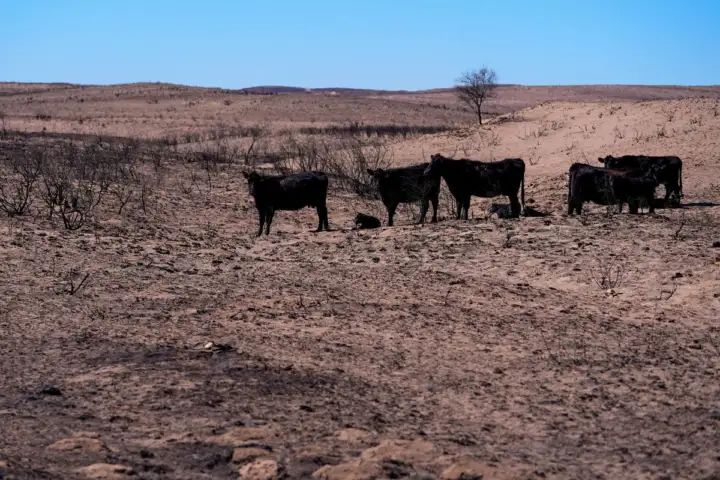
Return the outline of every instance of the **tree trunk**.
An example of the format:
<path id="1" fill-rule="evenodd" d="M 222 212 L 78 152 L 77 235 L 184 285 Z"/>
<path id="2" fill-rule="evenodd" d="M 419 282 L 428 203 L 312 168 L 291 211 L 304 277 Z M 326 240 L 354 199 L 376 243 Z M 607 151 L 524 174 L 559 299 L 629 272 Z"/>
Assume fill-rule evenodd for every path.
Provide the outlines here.
<path id="1" fill-rule="evenodd" d="M 482 118 L 481 107 L 481 103 L 476 103 L 476 107 L 477 111 L 479 125 L 482 125 Z"/>

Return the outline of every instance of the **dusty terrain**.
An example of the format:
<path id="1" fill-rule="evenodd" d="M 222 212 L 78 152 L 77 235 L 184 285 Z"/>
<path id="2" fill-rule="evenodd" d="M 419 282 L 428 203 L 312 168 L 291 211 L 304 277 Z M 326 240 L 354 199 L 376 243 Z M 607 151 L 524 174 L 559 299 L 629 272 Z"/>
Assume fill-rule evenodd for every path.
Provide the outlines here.
<path id="1" fill-rule="evenodd" d="M 488 200 L 474 200 L 470 222 L 450 220 L 446 198 L 437 225 L 412 225 L 412 208 L 403 210 L 395 228 L 351 231 L 354 213 L 378 208 L 348 192 L 333 189 L 329 201 L 331 232 L 314 234 L 314 212 L 278 213 L 271 236 L 255 238 L 256 216 L 239 164 L 222 164 L 206 183 L 195 164 L 162 163 L 151 207 L 145 212 L 131 206 L 120 215 L 111 200 L 99 210 L 93 223 L 73 232 L 40 213 L 0 219 L 0 478 L 272 478 L 271 474 L 293 478 L 720 478 L 720 249 L 712 246 L 720 240 L 720 102 L 717 89 L 571 87 L 512 94 L 510 87 L 494 101 L 495 118 L 480 129 L 447 92 L 406 93 L 249 95 L 161 86 L 88 87 L 2 84 L 0 102 L 7 132 L 0 140 L 0 154 L 9 156 L 22 131 L 55 135 L 30 137 L 39 143 L 78 133 L 159 138 L 263 121 L 271 131 L 345 122 L 448 126 L 448 131 L 387 139 L 394 164 L 415 163 L 435 152 L 488 160 L 518 155 L 527 161 L 527 203 L 551 216 L 507 221 L 485 216 Z M 679 155 L 684 161 L 684 209 L 661 209 L 654 215 L 611 214 L 598 205 L 579 218 L 565 216 L 566 169 L 574 161 L 596 162 L 599 155 L 634 153 Z M 88 280 L 74 295 L 68 292 L 88 273 Z"/>

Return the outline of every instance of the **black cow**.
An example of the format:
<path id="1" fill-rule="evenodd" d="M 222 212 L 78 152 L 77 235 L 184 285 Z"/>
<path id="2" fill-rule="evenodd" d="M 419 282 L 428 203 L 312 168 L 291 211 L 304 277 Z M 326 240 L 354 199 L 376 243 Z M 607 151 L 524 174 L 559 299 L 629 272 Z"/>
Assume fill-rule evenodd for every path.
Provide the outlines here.
<path id="1" fill-rule="evenodd" d="M 585 164 L 575 163 L 569 168 L 568 189 L 568 216 L 574 213 L 581 214 L 583 203 L 589 201 L 603 205 L 610 205 L 617 204 L 621 212 L 624 203 L 628 203 L 630 213 L 637 214 L 641 201 L 648 205 L 650 214 L 654 212 L 653 200 L 658 180 L 652 174 L 648 175 L 641 171 L 628 171 L 600 168 Z"/>
<path id="2" fill-rule="evenodd" d="M 307 207 L 316 207 L 319 220 L 317 231 L 329 230 L 328 216 L 326 202 L 328 183 L 328 176 L 322 172 L 306 172 L 281 176 L 266 176 L 254 171 L 253 172 L 243 172 L 248 181 L 249 191 L 254 198 L 259 215 L 259 224 L 258 236 L 262 235 L 263 225 L 266 225 L 265 234 L 269 235 L 274 212 L 278 210 L 297 210 Z"/>
<path id="3" fill-rule="evenodd" d="M 421 202 L 421 211 L 419 223 L 424 223 L 429 206 L 429 202 L 432 202 L 433 209 L 432 222 L 436 223 L 437 219 L 438 200 L 440 188 L 440 178 L 425 177 L 424 173 L 429 164 L 425 163 L 412 166 L 399 168 L 367 170 L 368 174 L 377 181 L 380 197 L 388 212 L 388 226 L 393 226 L 393 219 L 398 203 L 404 203 Z"/>
<path id="4" fill-rule="evenodd" d="M 381 227 L 381 223 L 379 219 L 373 216 L 361 213 L 357 213 L 355 220 L 355 229 L 372 229 Z"/>
<path id="5" fill-rule="evenodd" d="M 676 156 L 645 156 L 627 155 L 618 157 L 608 156 L 598 159 L 606 168 L 622 170 L 639 170 L 646 173 L 655 175 L 659 184 L 665 185 L 665 205 L 669 205 L 680 206 L 680 199 L 683 195 L 682 190 L 682 160 Z M 671 203 L 668 201 L 672 195 L 673 199 Z"/>
<path id="6" fill-rule="evenodd" d="M 518 158 L 507 159 L 495 162 L 484 162 L 466 159 L 453 159 L 445 157 L 439 154 L 431 155 L 431 164 L 426 168 L 425 174 L 431 177 L 444 178 L 450 191 L 456 200 L 457 210 L 457 219 L 463 218 L 467 221 L 471 195 L 488 198 L 500 195 L 505 195 L 509 197 L 512 217 L 518 217 L 525 203 L 524 188 L 524 180 L 525 164 L 523 160 Z M 520 189 L 522 206 L 517 197 Z"/>

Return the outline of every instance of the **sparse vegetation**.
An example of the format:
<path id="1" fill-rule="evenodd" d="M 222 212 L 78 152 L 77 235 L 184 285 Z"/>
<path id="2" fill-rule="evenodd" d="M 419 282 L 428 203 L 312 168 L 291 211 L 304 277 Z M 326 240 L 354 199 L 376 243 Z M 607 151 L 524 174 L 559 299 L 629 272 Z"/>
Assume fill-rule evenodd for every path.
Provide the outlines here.
<path id="1" fill-rule="evenodd" d="M 622 261 L 608 260 L 597 260 L 595 265 L 590 271 L 590 275 L 595 284 L 603 290 L 612 290 L 619 287 L 622 283 L 625 272 L 625 266 Z"/>

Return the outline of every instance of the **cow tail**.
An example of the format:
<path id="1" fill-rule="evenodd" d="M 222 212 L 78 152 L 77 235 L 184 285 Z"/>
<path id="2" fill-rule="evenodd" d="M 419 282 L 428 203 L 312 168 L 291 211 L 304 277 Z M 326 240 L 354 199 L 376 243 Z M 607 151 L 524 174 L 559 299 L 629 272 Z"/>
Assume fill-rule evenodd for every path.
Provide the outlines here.
<path id="1" fill-rule="evenodd" d="M 521 182 L 521 196 L 522 212 L 526 211 L 525 210 L 525 190 L 524 186 L 525 182 L 525 173 L 523 170 L 523 176 Z"/>
<path id="2" fill-rule="evenodd" d="M 569 207 L 571 200 L 571 194 L 572 196 L 571 189 L 572 177 L 572 173 L 571 169 L 568 173 L 568 198 L 567 196 L 568 205 Z"/>
<path id="3" fill-rule="evenodd" d="M 680 190 L 679 195 L 681 199 L 683 196 L 682 174 L 682 163 L 680 164 L 679 175 L 679 186 Z"/>

